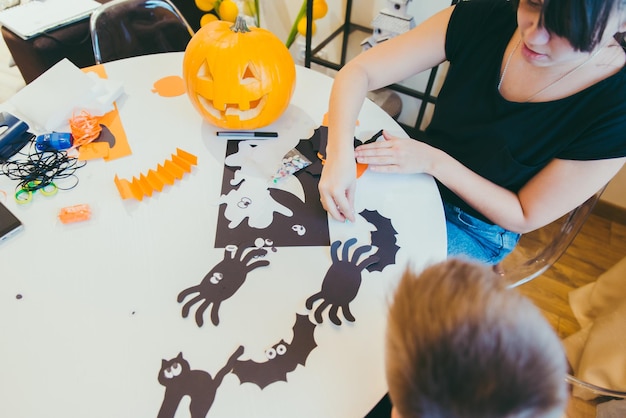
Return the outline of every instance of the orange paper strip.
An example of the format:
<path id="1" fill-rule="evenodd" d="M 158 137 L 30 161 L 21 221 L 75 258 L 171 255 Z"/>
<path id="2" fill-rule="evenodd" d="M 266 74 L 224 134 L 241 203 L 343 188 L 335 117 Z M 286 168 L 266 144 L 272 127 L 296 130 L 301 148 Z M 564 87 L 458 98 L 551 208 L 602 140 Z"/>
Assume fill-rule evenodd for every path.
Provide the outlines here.
<path id="1" fill-rule="evenodd" d="M 161 192 L 164 187 L 164 183 L 155 170 L 150 169 L 146 177 L 146 180 L 155 191 Z"/>
<path id="2" fill-rule="evenodd" d="M 149 197 L 151 197 L 153 193 L 154 189 L 151 186 L 147 180 L 146 176 L 144 174 L 140 174 L 139 180 L 136 180 L 137 184 L 141 187 L 143 194 Z"/>
<path id="3" fill-rule="evenodd" d="M 117 187 L 118 191 L 118 192 L 123 199 L 128 199 L 132 197 L 135 197 L 134 194 L 131 189 L 131 184 L 128 180 L 122 179 L 121 179 L 116 175 L 114 179 L 114 181 Z"/>
<path id="4" fill-rule="evenodd" d="M 145 195 L 151 197 L 154 192 L 161 192 L 165 185 L 173 185 L 177 179 L 182 179 L 186 173 L 191 171 L 191 166 L 197 164 L 197 156 L 177 148 L 177 154 L 172 154 L 172 159 L 165 160 L 163 164 L 158 164 L 156 170 L 150 169 L 147 175 L 141 173 L 138 179 L 133 177 L 132 182 L 124 179 L 120 179 L 116 174 L 114 181 L 123 200 L 133 197 L 141 201 Z"/>
<path id="5" fill-rule="evenodd" d="M 166 184 L 169 185 L 173 185 L 176 179 L 176 178 L 163 167 L 160 163 L 157 167 L 157 172 L 161 177 Z"/>
<path id="6" fill-rule="evenodd" d="M 185 172 L 190 172 L 191 170 L 191 165 L 189 162 L 175 154 L 172 154 L 172 161 L 178 166 Z"/>
<path id="7" fill-rule="evenodd" d="M 177 155 L 181 158 L 188 162 L 192 165 L 197 165 L 197 158 L 196 156 L 185 151 L 179 148 L 177 148 Z"/>
<path id="8" fill-rule="evenodd" d="M 185 173 L 185 172 L 183 168 L 169 160 L 164 161 L 164 166 L 165 170 L 178 179 L 182 179 Z"/>

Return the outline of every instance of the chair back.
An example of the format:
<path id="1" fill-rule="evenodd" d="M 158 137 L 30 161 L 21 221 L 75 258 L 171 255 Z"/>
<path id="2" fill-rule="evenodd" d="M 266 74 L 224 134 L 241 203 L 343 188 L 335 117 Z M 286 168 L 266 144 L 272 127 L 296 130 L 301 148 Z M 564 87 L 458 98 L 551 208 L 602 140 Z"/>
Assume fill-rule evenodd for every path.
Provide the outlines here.
<path id="1" fill-rule="evenodd" d="M 566 250 L 582 227 L 606 187 L 605 186 L 581 205 L 557 220 L 531 233 L 523 234 L 515 249 L 501 262 L 494 266 L 494 271 L 502 276 L 510 287 L 515 287 L 527 282 L 542 274 L 555 263 Z"/>
<path id="2" fill-rule="evenodd" d="M 164 52 L 173 52 L 184 51 L 194 33 L 189 24 L 175 6 L 168 0 L 114 0 L 104 4 L 93 12 L 90 19 L 90 29 L 95 62 L 101 63 L 119 59 Z"/>

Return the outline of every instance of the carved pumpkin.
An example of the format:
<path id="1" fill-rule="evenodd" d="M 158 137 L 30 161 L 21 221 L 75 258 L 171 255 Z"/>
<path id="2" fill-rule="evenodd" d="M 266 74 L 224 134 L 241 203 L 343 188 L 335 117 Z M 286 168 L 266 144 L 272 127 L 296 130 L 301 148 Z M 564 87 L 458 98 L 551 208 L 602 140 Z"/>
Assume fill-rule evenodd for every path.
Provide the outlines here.
<path id="1" fill-rule="evenodd" d="M 188 96 L 195 107 L 210 123 L 223 128 L 253 130 L 267 125 L 278 119 L 288 106 L 295 86 L 295 64 L 286 46 L 274 35 L 265 29 L 253 27 L 249 30 L 244 21 L 239 17 L 235 24 L 223 21 L 215 21 L 204 26 L 193 36 L 186 49 L 183 61 L 183 75 Z"/>

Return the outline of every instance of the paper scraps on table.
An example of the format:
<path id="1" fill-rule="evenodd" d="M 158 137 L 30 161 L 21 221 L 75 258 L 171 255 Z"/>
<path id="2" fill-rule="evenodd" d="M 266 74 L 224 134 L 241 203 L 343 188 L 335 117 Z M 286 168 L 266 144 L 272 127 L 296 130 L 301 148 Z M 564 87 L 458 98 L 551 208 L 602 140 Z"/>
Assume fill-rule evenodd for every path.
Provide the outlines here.
<path id="1" fill-rule="evenodd" d="M 171 160 L 165 160 L 163 164 L 159 164 L 155 170 L 150 169 L 147 174 L 140 173 L 139 178 L 133 177 L 132 181 L 121 179 L 116 175 L 114 180 L 120 195 L 123 199 L 133 198 L 142 202 L 144 196 L 151 197 L 154 192 L 161 192 L 165 185 L 173 185 L 176 180 L 182 180 L 185 174 L 191 172 L 191 167 L 197 165 L 197 156 L 177 148 L 176 154 L 172 154 Z"/>
<path id="2" fill-rule="evenodd" d="M 87 110 L 92 114 L 101 115 L 113 110 L 113 104 L 123 92 L 122 83 L 82 71 L 67 59 L 63 59 L 15 94 L 9 101 L 15 108 L 17 116 L 26 120 L 33 129 L 48 132 L 58 131 L 68 132 L 68 121 L 72 115 L 82 110 Z"/>
<path id="3" fill-rule="evenodd" d="M 152 92 L 157 94 L 162 97 L 176 97 L 182 95 L 186 93 L 186 89 L 184 80 L 180 76 L 176 75 L 172 75 L 161 78 L 154 82 Z"/>
<path id="4" fill-rule="evenodd" d="M 122 124 L 116 102 L 112 102 L 113 109 L 101 116 L 99 123 L 106 128 L 101 133 L 100 138 L 79 148 L 79 160 L 85 160 L 97 158 L 102 158 L 106 161 L 117 159 L 132 154 L 125 130 Z M 82 69 L 85 73 L 91 72 L 103 79 L 109 79 L 103 64 L 100 64 Z M 109 133 L 111 138 L 106 138 L 106 142 L 102 139 L 105 132 Z"/>

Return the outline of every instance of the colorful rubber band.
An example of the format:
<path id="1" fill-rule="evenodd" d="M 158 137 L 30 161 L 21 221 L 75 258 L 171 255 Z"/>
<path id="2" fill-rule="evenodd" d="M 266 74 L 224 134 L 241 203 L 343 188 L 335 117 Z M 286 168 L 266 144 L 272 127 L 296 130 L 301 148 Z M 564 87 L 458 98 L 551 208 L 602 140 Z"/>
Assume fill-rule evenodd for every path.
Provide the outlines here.
<path id="1" fill-rule="evenodd" d="M 31 191 L 24 188 L 18 190 L 15 194 L 15 201 L 19 204 L 25 204 L 29 203 L 32 199 L 32 195 L 33 195 L 32 191 Z"/>
<path id="2" fill-rule="evenodd" d="M 53 183 L 49 183 L 49 184 L 39 189 L 38 190 L 45 196 L 50 196 L 55 195 L 58 191 L 58 190 L 57 186 Z"/>

